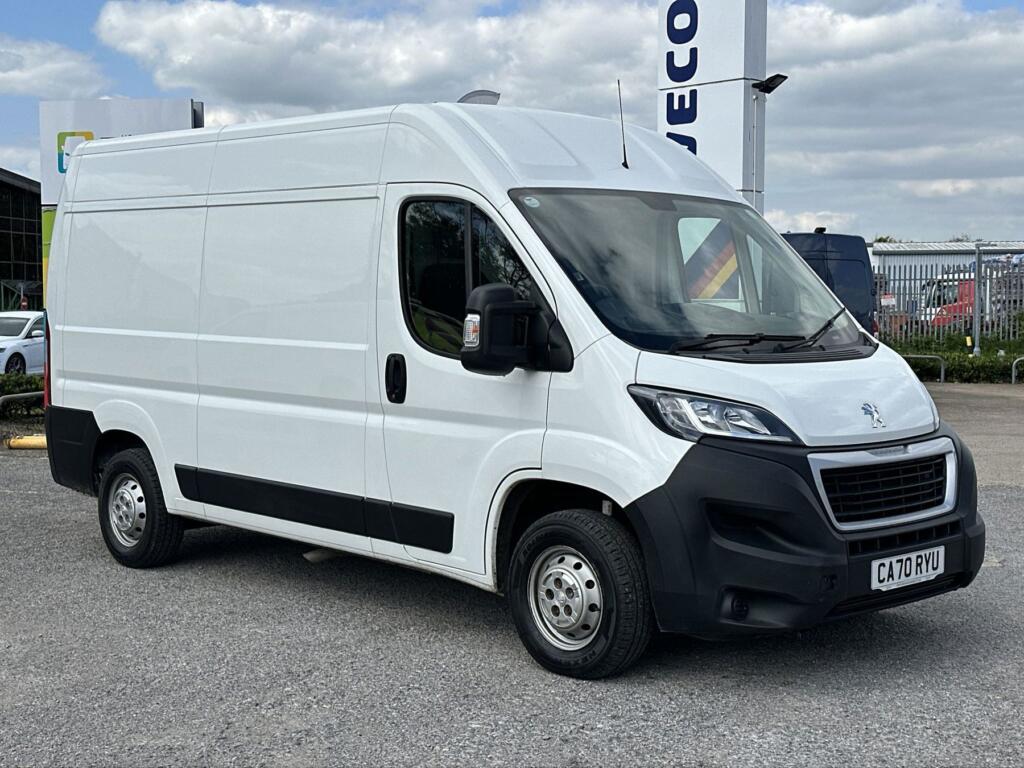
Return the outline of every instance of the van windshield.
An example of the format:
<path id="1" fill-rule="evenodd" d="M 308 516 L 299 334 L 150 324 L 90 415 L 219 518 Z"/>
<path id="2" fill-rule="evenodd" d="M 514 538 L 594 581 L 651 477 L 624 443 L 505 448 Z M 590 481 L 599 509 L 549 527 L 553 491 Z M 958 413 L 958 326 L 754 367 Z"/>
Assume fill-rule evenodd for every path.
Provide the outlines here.
<path id="1" fill-rule="evenodd" d="M 645 350 L 702 353 L 780 352 L 803 346 L 816 349 L 866 345 L 865 338 L 848 314 L 804 262 L 760 216 L 743 204 L 668 194 L 625 191 L 566 189 L 512 189 L 512 199 L 607 328 L 625 341 Z"/>

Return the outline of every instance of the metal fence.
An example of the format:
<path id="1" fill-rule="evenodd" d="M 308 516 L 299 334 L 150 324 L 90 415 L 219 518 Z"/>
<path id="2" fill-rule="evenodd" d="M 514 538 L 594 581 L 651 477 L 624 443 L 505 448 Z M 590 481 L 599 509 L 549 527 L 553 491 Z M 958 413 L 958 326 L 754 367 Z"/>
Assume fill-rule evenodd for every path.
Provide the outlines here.
<path id="1" fill-rule="evenodd" d="M 989 259 L 982 263 L 980 280 L 976 280 L 974 260 L 957 259 L 936 263 L 888 260 L 879 265 L 875 274 L 877 292 L 879 332 L 884 339 L 900 341 L 923 336 L 941 340 L 951 335 L 962 337 L 972 334 L 976 295 L 981 315 L 981 334 L 1003 340 L 1013 340 L 1024 337 L 1024 259 Z"/>

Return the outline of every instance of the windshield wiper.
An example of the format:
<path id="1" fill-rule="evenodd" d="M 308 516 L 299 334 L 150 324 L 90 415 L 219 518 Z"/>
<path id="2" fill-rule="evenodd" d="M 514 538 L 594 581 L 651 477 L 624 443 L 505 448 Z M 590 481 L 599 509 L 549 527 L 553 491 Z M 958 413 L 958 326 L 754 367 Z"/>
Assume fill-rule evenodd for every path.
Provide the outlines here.
<path id="1" fill-rule="evenodd" d="M 803 341 L 805 337 L 790 335 L 780 335 L 759 333 L 749 334 L 731 334 L 714 333 L 705 335 L 702 339 L 695 341 L 678 341 L 672 344 L 668 350 L 671 355 L 683 351 L 717 348 L 724 348 L 748 346 L 766 341 Z M 719 342 L 730 342 L 724 344 Z"/>
<path id="2" fill-rule="evenodd" d="M 826 321 L 819 329 L 809 336 L 795 344 L 783 348 L 783 351 L 790 351 L 806 347 L 813 347 L 834 325 L 835 321 L 847 311 L 844 306 L 835 314 Z"/>

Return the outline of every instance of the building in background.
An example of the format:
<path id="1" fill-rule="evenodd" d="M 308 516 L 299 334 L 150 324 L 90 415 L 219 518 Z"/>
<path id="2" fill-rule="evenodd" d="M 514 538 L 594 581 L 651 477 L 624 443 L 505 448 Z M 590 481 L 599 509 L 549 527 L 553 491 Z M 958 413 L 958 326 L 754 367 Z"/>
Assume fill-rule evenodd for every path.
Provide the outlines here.
<path id="1" fill-rule="evenodd" d="M 965 337 L 972 334 L 975 306 L 980 310 L 980 329 L 983 336 L 1004 340 L 1024 339 L 1024 241 L 985 242 L 981 247 L 982 261 L 981 274 L 977 274 L 975 242 L 915 242 L 873 243 L 871 256 L 877 288 L 880 332 L 885 339 L 899 341 L 922 336 L 942 339 L 948 336 Z"/>
<path id="2" fill-rule="evenodd" d="M 952 241 L 948 242 L 880 242 L 871 244 L 871 255 L 876 271 L 886 272 L 889 268 L 934 266 L 945 268 L 974 264 L 975 258 L 975 243 L 968 241 Z M 1024 241 L 986 241 L 982 248 L 982 253 L 986 261 L 1011 261 L 1024 259 Z"/>
<path id="3" fill-rule="evenodd" d="M 40 184 L 36 181 L 0 168 L 0 311 L 15 310 L 20 308 L 41 309 L 43 298 L 42 239 L 40 215 Z"/>

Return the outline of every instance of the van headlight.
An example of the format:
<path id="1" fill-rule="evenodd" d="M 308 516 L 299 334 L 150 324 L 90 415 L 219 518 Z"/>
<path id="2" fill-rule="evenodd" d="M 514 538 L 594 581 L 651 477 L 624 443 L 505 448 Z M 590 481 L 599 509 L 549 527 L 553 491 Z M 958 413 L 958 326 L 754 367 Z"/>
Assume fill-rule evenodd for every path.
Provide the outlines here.
<path id="1" fill-rule="evenodd" d="M 629 385 L 628 391 L 644 412 L 657 427 L 672 435 L 694 441 L 705 435 L 789 443 L 799 443 L 798 438 L 784 423 L 768 411 L 755 406 L 711 398 L 700 395 L 663 390 L 637 385 Z"/>

